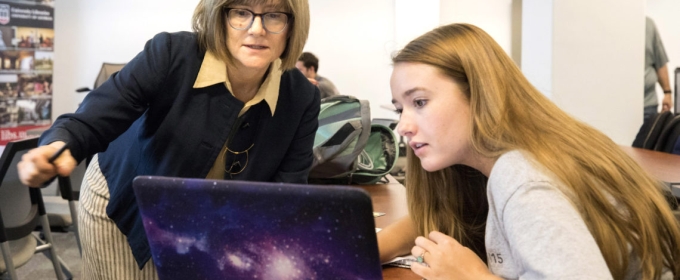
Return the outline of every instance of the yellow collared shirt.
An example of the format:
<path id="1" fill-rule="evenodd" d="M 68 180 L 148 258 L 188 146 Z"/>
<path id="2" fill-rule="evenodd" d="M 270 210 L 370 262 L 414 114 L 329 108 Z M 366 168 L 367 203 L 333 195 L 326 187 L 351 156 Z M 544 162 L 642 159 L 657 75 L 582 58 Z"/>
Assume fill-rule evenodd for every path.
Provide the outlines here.
<path id="1" fill-rule="evenodd" d="M 268 105 L 273 116 L 275 111 L 278 99 L 280 82 L 282 73 L 281 68 L 281 59 L 276 59 L 271 65 L 267 76 L 254 97 L 249 101 L 245 105 L 240 112 L 239 116 L 243 115 L 248 109 L 264 100 Z M 204 59 L 195 82 L 192 88 L 201 88 L 224 82 L 226 88 L 233 94 L 230 82 L 228 79 L 226 63 L 218 59 L 210 52 L 206 52 Z"/>

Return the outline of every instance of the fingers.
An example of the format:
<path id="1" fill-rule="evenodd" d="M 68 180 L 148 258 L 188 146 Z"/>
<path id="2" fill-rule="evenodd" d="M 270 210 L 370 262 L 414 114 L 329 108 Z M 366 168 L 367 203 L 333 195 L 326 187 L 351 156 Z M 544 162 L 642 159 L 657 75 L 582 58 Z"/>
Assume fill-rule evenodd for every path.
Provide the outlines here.
<path id="1" fill-rule="evenodd" d="M 431 231 L 429 235 L 429 239 L 438 244 L 447 243 L 447 242 L 453 245 L 460 245 L 455 239 L 449 236 L 437 231 Z"/>
<path id="2" fill-rule="evenodd" d="M 22 160 L 17 165 L 19 177 L 20 181 L 24 184 L 33 187 L 41 187 L 43 183 L 49 180 L 58 174 L 64 176 L 69 175 L 76 165 L 75 159 L 71 155 L 69 150 L 66 150 L 51 163 L 48 160 L 56 151 L 64 145 L 64 142 L 55 142 L 49 145 L 39 147 L 31 150 L 22 156 Z"/>
<path id="3" fill-rule="evenodd" d="M 63 176 L 67 176 L 71 174 L 71 173 L 75 168 L 77 164 L 76 160 L 73 157 L 70 152 L 71 151 L 67 149 L 58 157 L 52 163 L 56 168 L 58 175 Z"/>

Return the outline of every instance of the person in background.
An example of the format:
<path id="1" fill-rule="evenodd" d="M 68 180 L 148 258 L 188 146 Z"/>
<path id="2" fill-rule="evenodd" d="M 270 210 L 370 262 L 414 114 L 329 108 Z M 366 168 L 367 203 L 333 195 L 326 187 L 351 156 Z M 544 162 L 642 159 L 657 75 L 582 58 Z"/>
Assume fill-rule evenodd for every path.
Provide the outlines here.
<path id="1" fill-rule="evenodd" d="M 320 102 L 318 90 L 294 66 L 306 43 L 309 27 L 309 9 L 307 0 L 200 0 L 196 8 L 192 20 L 194 32 L 160 33 L 148 42 L 143 50 L 120 71 L 99 87 L 89 93 L 75 113 L 60 116 L 40 138 L 41 146 L 28 152 L 19 164 L 20 180 L 31 187 L 38 187 L 56 175 L 68 175 L 81 160 L 93 154 L 80 194 L 79 225 L 83 251 L 83 279 L 157 279 L 156 273 L 132 187 L 132 180 L 139 175 L 300 183 L 306 183 L 313 160 L 313 143 L 318 125 Z M 51 164 L 47 159 L 65 144 L 69 148 Z M 185 203 L 203 203 L 189 200 Z"/>
<path id="2" fill-rule="evenodd" d="M 568 115 L 530 84 L 506 53 L 489 35 L 479 28 L 468 24 L 452 24 L 435 29 L 412 41 L 395 56 L 391 84 L 393 102 L 400 116 L 397 132 L 409 140 L 406 186 L 409 215 L 379 232 L 378 237 L 381 261 L 386 262 L 395 257 L 410 253 L 418 259 L 411 266 L 412 271 L 426 279 L 670 279 L 680 277 L 680 227 L 663 195 L 664 185 L 651 177 L 604 134 Z"/>
<path id="3" fill-rule="evenodd" d="M 672 102 L 672 91 L 670 87 L 669 77 L 667 65 L 668 59 L 662 41 L 655 24 L 651 18 L 646 17 L 645 50 L 645 71 L 644 94 L 644 118 L 645 120 L 658 112 L 658 100 L 656 90 L 657 82 L 662 88 L 664 95 L 662 102 L 662 111 L 666 111 L 670 110 Z"/>
<path id="4" fill-rule="evenodd" d="M 338 90 L 330 80 L 317 74 L 319 67 L 319 62 L 317 57 L 313 54 L 309 52 L 304 52 L 297 61 L 295 65 L 297 69 L 298 69 L 308 78 L 310 82 L 319 87 L 322 99 L 330 96 L 339 95 Z"/>

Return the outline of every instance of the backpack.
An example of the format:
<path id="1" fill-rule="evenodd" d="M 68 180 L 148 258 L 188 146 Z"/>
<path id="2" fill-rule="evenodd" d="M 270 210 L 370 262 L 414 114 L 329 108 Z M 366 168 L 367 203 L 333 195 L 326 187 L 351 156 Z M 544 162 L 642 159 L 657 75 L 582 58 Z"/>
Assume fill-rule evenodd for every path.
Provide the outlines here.
<path id="1" fill-rule="evenodd" d="M 381 124 L 371 124 L 369 102 L 345 95 L 335 95 L 321 100 L 321 106 L 319 116 L 319 127 L 316 133 L 313 149 L 314 159 L 309 176 L 309 182 L 316 184 L 374 184 L 378 182 L 392 170 L 399 156 L 397 139 L 391 128 Z"/>

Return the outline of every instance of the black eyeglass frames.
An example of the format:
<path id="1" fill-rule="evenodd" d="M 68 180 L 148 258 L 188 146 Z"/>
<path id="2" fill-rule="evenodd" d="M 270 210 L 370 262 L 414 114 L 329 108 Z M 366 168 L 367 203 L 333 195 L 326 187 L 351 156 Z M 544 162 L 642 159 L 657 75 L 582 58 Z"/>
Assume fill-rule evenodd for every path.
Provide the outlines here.
<path id="1" fill-rule="evenodd" d="M 292 17 L 292 14 L 281 12 L 268 12 L 259 14 L 246 9 L 236 8 L 225 8 L 225 12 L 227 15 L 227 21 L 231 27 L 237 30 L 242 30 L 249 29 L 253 24 L 255 17 L 259 16 L 261 20 L 264 29 L 269 33 L 278 34 L 284 31 Z"/>

